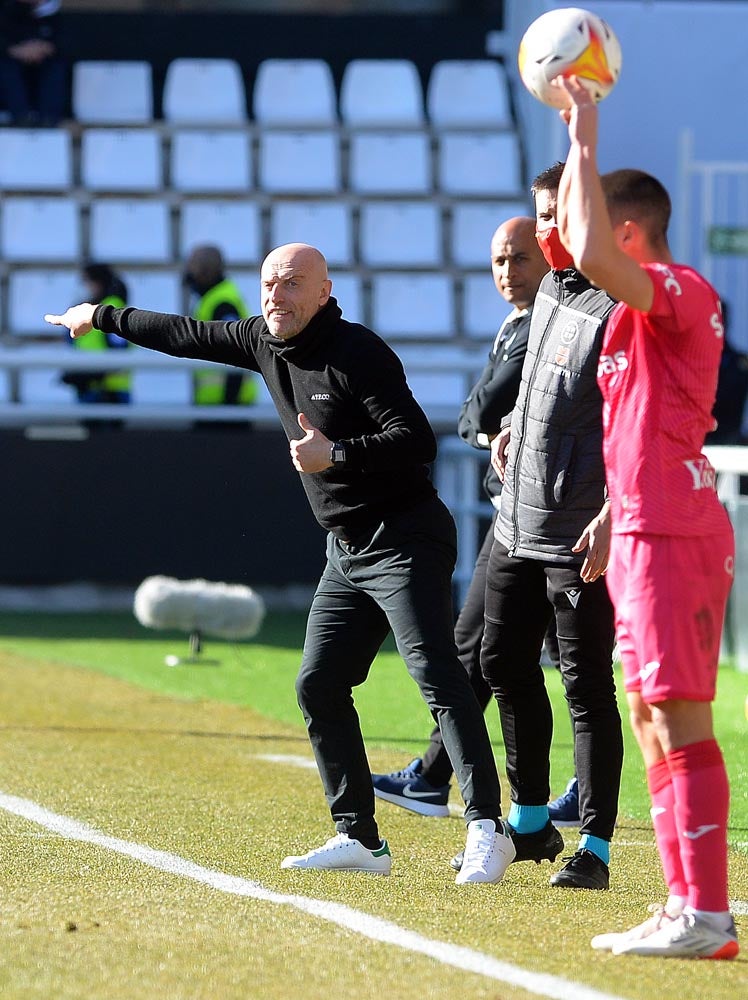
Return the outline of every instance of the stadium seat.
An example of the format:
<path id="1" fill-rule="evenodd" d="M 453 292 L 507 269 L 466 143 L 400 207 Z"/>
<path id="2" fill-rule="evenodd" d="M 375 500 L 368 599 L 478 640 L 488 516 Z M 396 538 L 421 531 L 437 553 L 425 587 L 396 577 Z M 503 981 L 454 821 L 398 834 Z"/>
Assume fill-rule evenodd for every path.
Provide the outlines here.
<path id="1" fill-rule="evenodd" d="M 139 263 L 169 263 L 172 257 L 171 221 L 169 207 L 166 202 L 144 199 L 112 199 L 97 199 L 91 204 L 89 245 L 91 259 L 112 263 L 129 262 Z"/>
<path id="2" fill-rule="evenodd" d="M 343 318 L 351 322 L 366 324 L 366 319 L 364 309 L 364 302 L 361 278 L 357 274 L 347 273 L 342 273 L 331 271 L 328 275 L 332 281 L 332 294 L 338 302 L 343 314 Z"/>
<path id="3" fill-rule="evenodd" d="M 91 191 L 108 191 L 115 192 L 130 191 L 151 192 L 159 190 L 163 184 L 163 172 L 161 138 L 157 131 L 150 129 L 129 129 L 89 128 L 84 131 L 81 140 L 81 180 L 84 187 Z"/>
<path id="4" fill-rule="evenodd" d="M 513 127 L 509 89 L 506 73 L 503 65 L 492 60 L 442 60 L 433 66 L 429 80 L 426 95 L 428 118 L 436 129 L 478 128 L 504 129 Z"/>
<path id="5" fill-rule="evenodd" d="M 302 132 L 273 131 L 261 134 L 259 148 L 259 186 L 262 190 L 273 193 L 292 193 L 307 194 L 337 193 L 341 187 L 340 145 L 337 133 L 332 131 Z"/>
<path id="6" fill-rule="evenodd" d="M 59 330 L 46 323 L 43 318 L 46 312 L 61 313 L 81 300 L 81 282 L 79 272 L 72 268 L 59 269 L 26 269 L 13 271 L 9 276 L 8 289 L 8 330 L 12 335 L 53 337 L 60 333 L 60 342 L 66 339 Z"/>
<path id="7" fill-rule="evenodd" d="M 456 202 L 451 209 L 451 228 L 450 255 L 453 263 L 460 268 L 490 267 L 490 244 L 492 236 L 499 224 L 515 216 L 533 216 L 534 212 L 527 202 L 490 201 L 492 202 Z"/>
<path id="8" fill-rule="evenodd" d="M 462 312 L 462 329 L 468 336 L 489 339 L 495 336 L 507 312 L 506 305 L 497 292 L 490 272 L 486 271 L 479 274 L 466 274 L 463 279 Z"/>
<path id="9" fill-rule="evenodd" d="M 19 191 L 66 190 L 72 184 L 72 151 L 70 134 L 63 129 L 35 129 L 1 128 L 0 133 L 0 190 Z"/>
<path id="10" fill-rule="evenodd" d="M 442 263 L 442 226 L 439 206 L 430 202 L 383 201 L 362 203 L 360 217 L 360 254 L 362 263 L 375 268 L 393 267 L 439 267 Z"/>
<path id="11" fill-rule="evenodd" d="M 330 66 L 322 59 L 267 59 L 259 64 L 253 91 L 253 117 L 261 126 L 298 127 L 332 126 L 337 123 L 335 87 Z"/>
<path id="12" fill-rule="evenodd" d="M 85 124 L 141 124 L 150 122 L 153 118 L 153 94 L 151 65 L 141 61 L 103 61 L 93 60 L 76 62 L 73 67 L 72 92 L 72 109 L 74 118 Z"/>
<path id="13" fill-rule="evenodd" d="M 180 315 L 184 313 L 183 293 L 180 273 L 176 271 L 132 270 L 124 270 L 120 272 L 128 291 L 127 304 L 143 309 Z"/>
<path id="14" fill-rule="evenodd" d="M 74 199 L 66 197 L 40 197 L 6 197 L 0 206 L 0 254 L 10 261 L 47 262 L 72 262 L 79 259 L 81 246 L 78 204 Z"/>
<path id="15" fill-rule="evenodd" d="M 422 85 L 415 64 L 409 60 L 397 59 L 354 59 L 345 66 L 341 83 L 340 110 L 343 123 L 350 127 L 418 127 L 424 125 L 424 106 Z"/>
<path id="16" fill-rule="evenodd" d="M 234 60 L 224 59 L 177 58 L 168 65 L 165 76 L 163 96 L 163 114 L 167 122 L 178 123 L 212 124 L 245 122 L 247 118 L 245 87 L 239 65 Z"/>
<path id="17" fill-rule="evenodd" d="M 237 129 L 211 130 L 179 130 L 172 132 L 170 156 L 170 183 L 173 190 L 188 193 L 248 192 L 253 185 L 253 175 L 249 136 L 246 131 Z"/>
<path id="18" fill-rule="evenodd" d="M 452 195 L 507 196 L 517 198 L 522 188 L 519 147 L 516 135 L 512 133 L 477 133 L 443 132 L 439 138 L 439 165 L 438 174 L 440 191 Z"/>
<path id="19" fill-rule="evenodd" d="M 181 259 L 186 259 L 193 247 L 199 244 L 213 244 L 220 247 L 227 262 L 231 264 L 252 263 L 259 261 L 262 255 L 260 208 L 256 201 L 245 199 L 197 199 L 184 201 L 181 208 L 179 228 L 179 254 Z"/>
<path id="20" fill-rule="evenodd" d="M 353 236 L 350 209 L 344 202 L 321 201 L 277 201 L 273 204 L 270 223 L 271 243 L 273 247 L 292 242 L 303 242 L 318 247 L 330 265 L 349 266 L 353 258 Z"/>
<path id="21" fill-rule="evenodd" d="M 10 374 L 7 369 L 0 369 L 0 403 L 7 403 L 11 401 L 11 391 Z"/>
<path id="22" fill-rule="evenodd" d="M 354 132 L 350 137 L 349 170 L 348 187 L 355 192 L 365 194 L 427 194 L 432 190 L 433 180 L 432 160 L 430 140 L 426 131 L 413 132 Z"/>
<path id="23" fill-rule="evenodd" d="M 47 367 L 31 367 L 19 369 L 18 376 L 18 398 L 21 403 L 40 405 L 71 405 L 77 403 L 77 397 L 74 389 L 61 381 L 62 369 Z M 35 348 L 30 346 L 24 349 L 29 352 L 30 358 Z"/>
<path id="24" fill-rule="evenodd" d="M 431 344 L 426 350 L 422 344 L 411 344 L 397 344 L 396 351 L 404 366 L 408 383 L 414 395 L 421 405 L 428 408 L 432 406 L 451 407 L 456 415 L 465 399 L 472 381 L 464 366 L 465 351 L 455 345 Z M 435 363 L 434 369 L 428 366 Z"/>
<path id="25" fill-rule="evenodd" d="M 372 328 L 386 339 L 421 337 L 438 339 L 453 336 L 455 331 L 453 286 L 450 277 L 443 274 L 403 273 L 375 274 L 372 279 Z"/>
<path id="26" fill-rule="evenodd" d="M 169 371 L 165 369 L 133 369 L 131 383 L 131 401 L 133 405 L 159 405 L 170 406 L 191 404 L 193 392 L 192 374 L 189 370 L 183 369 Z"/>

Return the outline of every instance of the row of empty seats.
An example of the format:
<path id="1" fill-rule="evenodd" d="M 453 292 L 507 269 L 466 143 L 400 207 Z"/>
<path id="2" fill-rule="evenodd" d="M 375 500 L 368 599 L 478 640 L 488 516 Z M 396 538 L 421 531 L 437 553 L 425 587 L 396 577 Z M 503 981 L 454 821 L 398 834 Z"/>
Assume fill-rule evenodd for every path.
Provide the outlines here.
<path id="1" fill-rule="evenodd" d="M 271 194 L 332 194 L 344 191 L 367 194 L 431 195 L 435 190 L 450 196 L 516 196 L 521 189 L 521 159 L 516 135 L 512 132 L 489 133 L 449 131 L 433 139 L 423 131 L 353 133 L 344 143 L 336 131 L 275 131 L 262 134 L 256 141 L 244 129 L 178 130 L 167 139 L 156 128 L 86 128 L 75 151 L 73 136 L 65 130 L 6 129 L 0 129 L 0 191 L 55 191 L 80 186 L 94 192 L 157 192 L 167 187 L 181 193 L 245 193 L 255 188 Z"/>
<path id="2" fill-rule="evenodd" d="M 489 338 L 495 334 L 506 311 L 496 291 L 489 271 L 485 269 L 453 278 L 446 274 L 405 272 L 373 273 L 367 280 L 348 272 L 331 272 L 333 291 L 347 319 L 368 325 L 393 343 L 413 338 L 426 338 L 444 341 L 453 340 L 458 332 L 473 338 Z M 17 338 L 57 338 L 58 331 L 43 322 L 44 312 L 61 312 L 82 298 L 82 290 L 78 272 L 72 269 L 23 269 L 12 272 L 2 292 L 7 318 L 6 330 Z M 127 270 L 121 272 L 129 290 L 129 303 L 144 309 L 181 314 L 188 308 L 179 271 Z M 233 271 L 232 276 L 242 290 L 250 311 L 259 313 L 259 281 L 256 271 Z"/>
<path id="3" fill-rule="evenodd" d="M 240 66 L 230 59 L 176 59 L 167 66 L 162 98 L 163 118 L 170 123 L 236 123 L 248 121 L 250 103 L 252 119 L 267 126 L 322 127 L 340 123 L 354 127 L 418 127 L 428 122 L 438 128 L 478 128 L 504 129 L 513 127 L 509 88 L 503 65 L 493 60 L 444 60 L 433 65 L 425 92 L 415 63 L 401 59 L 360 59 L 349 62 L 343 70 L 339 96 L 330 66 L 320 59 L 271 59 L 260 62 L 249 101 Z M 74 118 L 85 123 L 146 123 L 154 119 L 154 93 L 152 73 L 149 63 L 91 60 L 74 64 L 72 102 Z"/>
<path id="4" fill-rule="evenodd" d="M 144 262 L 163 264 L 184 259 L 194 245 L 207 242 L 220 245 L 229 265 L 259 263 L 269 248 L 289 242 L 306 242 L 319 247 L 331 265 L 346 268 L 470 268 L 488 263 L 490 237 L 500 221 L 512 215 L 528 213 L 526 202 L 497 202 L 457 203 L 446 209 L 431 201 L 363 201 L 352 204 L 335 200 L 274 200 L 266 209 L 255 199 L 191 199 L 174 205 L 166 199 L 99 198 L 85 204 L 72 197 L 7 197 L 0 201 L 0 256 L 9 263 L 68 263 L 86 257 L 111 263 Z"/>

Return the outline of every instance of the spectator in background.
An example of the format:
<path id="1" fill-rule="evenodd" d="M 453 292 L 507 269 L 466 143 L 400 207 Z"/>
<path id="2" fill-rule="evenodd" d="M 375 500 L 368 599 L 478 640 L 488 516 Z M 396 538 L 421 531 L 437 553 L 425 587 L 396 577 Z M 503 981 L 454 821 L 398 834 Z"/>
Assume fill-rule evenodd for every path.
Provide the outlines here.
<path id="1" fill-rule="evenodd" d="M 185 267 L 184 282 L 197 300 L 192 311 L 193 318 L 202 321 L 226 321 L 243 319 L 250 315 L 237 285 L 226 277 L 224 257 L 217 246 L 205 244 L 194 247 L 189 256 Z M 257 385 L 253 376 L 239 371 L 226 373 L 217 368 L 196 370 L 193 381 L 194 403 L 201 406 L 222 405 L 248 405 L 254 403 L 257 397 Z"/>
<path id="2" fill-rule="evenodd" d="M 736 349 L 730 341 L 728 318 L 729 312 L 727 303 L 722 299 L 721 304 L 724 329 L 724 338 L 713 415 L 717 425 L 714 431 L 708 434 L 706 440 L 706 444 L 743 444 L 742 426 L 746 399 L 748 395 L 748 355 Z"/>
<path id="3" fill-rule="evenodd" d="M 13 125 L 28 126 L 56 126 L 64 116 L 67 103 L 67 64 L 60 54 L 57 41 L 60 0 L 1 0 L 0 13 L 0 35 L 3 55 L 0 59 L 0 98 L 9 111 Z"/>
<path id="4" fill-rule="evenodd" d="M 126 404 L 130 402 L 130 373 L 125 371 L 104 370 L 100 371 L 80 371 L 65 373 L 62 377 L 62 381 L 76 390 L 79 402 L 99 404 Z M 127 287 L 109 265 L 100 263 L 90 263 L 83 268 L 82 277 L 87 296 L 92 303 L 123 308 L 127 303 Z M 95 328 L 87 338 L 72 340 L 73 347 L 90 353 L 114 350 L 121 351 L 129 348 L 128 342 L 116 334 L 106 333 Z"/>

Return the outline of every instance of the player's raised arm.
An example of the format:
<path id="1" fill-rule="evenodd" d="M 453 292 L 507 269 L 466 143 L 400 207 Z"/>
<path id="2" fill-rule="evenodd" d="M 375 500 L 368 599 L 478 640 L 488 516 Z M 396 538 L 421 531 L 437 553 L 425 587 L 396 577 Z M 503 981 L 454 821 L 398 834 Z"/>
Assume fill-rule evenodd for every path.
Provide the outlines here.
<path id="1" fill-rule="evenodd" d="M 591 282 L 604 289 L 614 298 L 642 311 L 648 311 L 652 306 L 654 290 L 651 280 L 639 264 L 624 252 L 623 247 L 629 241 L 641 241 L 643 234 L 637 220 L 623 217 L 612 226 L 597 166 L 598 108 L 586 87 L 575 77 L 566 78 L 558 77 L 557 83 L 568 95 L 570 106 L 559 113 L 569 128 L 570 148 L 559 189 L 557 211 L 559 230 L 562 240 L 573 257 L 575 265 Z"/>
<path id="2" fill-rule="evenodd" d="M 78 338 L 90 332 L 93 328 L 93 317 L 97 306 L 90 303 L 83 303 L 69 308 L 63 315 L 45 314 L 44 318 L 46 322 L 56 325 L 68 327 L 71 338 Z"/>

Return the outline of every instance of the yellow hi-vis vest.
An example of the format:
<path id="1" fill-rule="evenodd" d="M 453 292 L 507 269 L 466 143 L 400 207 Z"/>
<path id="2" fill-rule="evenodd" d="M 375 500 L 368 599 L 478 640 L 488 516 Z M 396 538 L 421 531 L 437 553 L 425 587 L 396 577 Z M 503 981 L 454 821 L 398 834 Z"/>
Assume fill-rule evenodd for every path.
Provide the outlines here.
<path id="1" fill-rule="evenodd" d="M 231 280 L 224 279 L 205 293 L 198 302 L 194 312 L 194 318 L 201 321 L 213 321 L 216 307 L 224 302 L 233 306 L 240 319 L 250 315 L 239 290 Z M 194 400 L 197 405 L 220 405 L 226 403 L 226 390 L 227 374 L 219 369 L 198 370 L 193 377 Z M 246 405 L 254 403 L 257 399 L 258 389 L 255 379 L 249 374 L 242 374 L 240 388 L 237 399 L 237 404 Z"/>
<path id="2" fill-rule="evenodd" d="M 126 393 L 130 392 L 131 380 L 130 373 L 123 371 L 108 371 L 97 377 L 91 379 L 89 387 L 93 390 Z M 106 334 L 94 327 L 86 336 L 75 338 L 72 344 L 78 349 L 89 351 L 103 351 L 112 350 L 106 338 Z M 121 297 L 113 295 L 102 298 L 101 305 L 111 305 L 116 308 L 123 308 L 127 305 Z"/>

